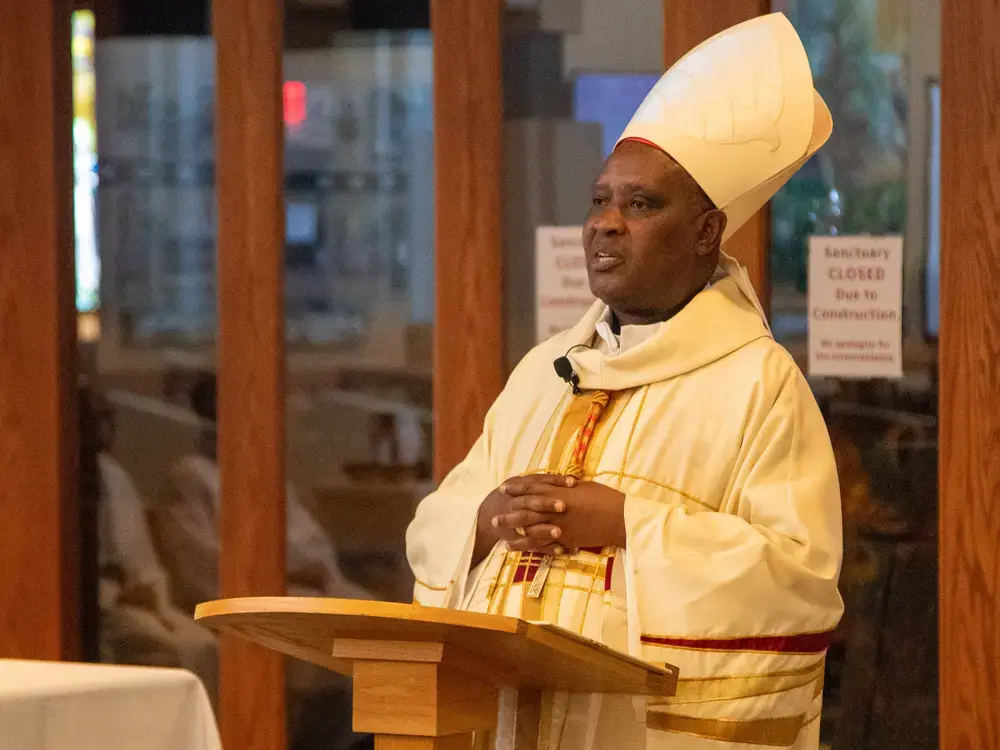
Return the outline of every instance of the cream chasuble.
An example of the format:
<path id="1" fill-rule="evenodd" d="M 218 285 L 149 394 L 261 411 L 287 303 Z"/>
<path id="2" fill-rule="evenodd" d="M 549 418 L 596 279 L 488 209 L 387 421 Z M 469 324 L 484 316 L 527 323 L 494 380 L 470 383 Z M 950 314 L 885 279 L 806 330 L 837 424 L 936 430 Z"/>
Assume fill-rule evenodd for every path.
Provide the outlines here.
<path id="1" fill-rule="evenodd" d="M 605 308 L 598 303 L 576 327 L 535 348 L 516 369 L 487 418 L 482 436 L 467 457 L 420 506 L 408 533 L 408 556 L 417 580 L 414 597 L 421 604 L 491 612 L 554 623 L 647 660 L 679 665 L 682 679 L 676 698 L 642 703 L 615 696 L 554 696 L 544 704 L 540 734 L 545 750 L 720 749 L 772 747 L 815 750 L 818 744 L 824 653 L 843 609 L 837 586 L 841 557 L 840 501 L 833 455 L 822 418 L 804 378 L 789 355 L 773 340 L 738 266 L 729 264 L 730 275 L 696 296 L 680 313 L 645 340 L 613 358 L 593 348 L 569 355 L 585 392 L 576 398 L 555 374 L 551 362 L 577 344 L 589 344 Z M 510 551 L 500 543 L 475 571 L 469 571 L 478 505 L 509 476 L 567 469 L 594 392 L 598 388 L 612 393 L 592 436 L 584 464 L 584 478 L 608 484 L 626 493 L 627 550 L 586 550 L 556 557 L 539 600 L 526 595 L 540 557 Z"/>

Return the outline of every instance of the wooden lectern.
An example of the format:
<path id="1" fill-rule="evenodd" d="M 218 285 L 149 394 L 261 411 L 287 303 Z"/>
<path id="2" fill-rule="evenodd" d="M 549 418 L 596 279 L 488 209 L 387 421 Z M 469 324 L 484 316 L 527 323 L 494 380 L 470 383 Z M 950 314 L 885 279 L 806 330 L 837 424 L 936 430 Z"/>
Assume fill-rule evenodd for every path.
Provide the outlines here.
<path id="1" fill-rule="evenodd" d="M 506 695 L 515 707 L 516 750 L 536 750 L 541 691 L 672 696 L 677 686 L 677 668 L 643 662 L 557 627 L 498 616 L 385 602 L 284 597 L 221 600 L 198 605 L 195 618 L 215 629 L 353 677 L 353 718 L 355 731 L 376 734 L 376 750 L 471 750 L 473 731 L 495 729 L 498 721 L 498 701 L 501 690 L 517 690 Z"/>

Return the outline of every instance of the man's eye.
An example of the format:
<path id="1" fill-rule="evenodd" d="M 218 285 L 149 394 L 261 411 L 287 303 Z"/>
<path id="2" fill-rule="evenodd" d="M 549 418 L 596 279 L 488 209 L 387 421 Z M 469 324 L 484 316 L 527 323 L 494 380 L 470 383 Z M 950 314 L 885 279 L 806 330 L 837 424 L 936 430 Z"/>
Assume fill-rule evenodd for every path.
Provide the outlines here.
<path id="1" fill-rule="evenodd" d="M 649 208 L 649 205 L 646 201 L 638 199 L 633 199 L 630 204 L 631 207 L 640 210 L 645 210 Z"/>
<path id="2" fill-rule="evenodd" d="M 592 204 L 594 207 L 598 207 L 606 205 L 608 199 L 598 196 L 592 197 Z"/>

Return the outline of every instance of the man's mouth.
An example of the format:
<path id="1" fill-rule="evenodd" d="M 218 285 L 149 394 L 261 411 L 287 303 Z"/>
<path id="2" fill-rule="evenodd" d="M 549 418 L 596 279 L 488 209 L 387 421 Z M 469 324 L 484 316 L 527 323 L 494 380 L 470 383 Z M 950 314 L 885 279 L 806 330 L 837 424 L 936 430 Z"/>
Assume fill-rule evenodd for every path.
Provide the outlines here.
<path id="1" fill-rule="evenodd" d="M 590 259 L 589 268 L 595 272 L 606 272 L 612 270 L 620 265 L 624 262 L 624 258 L 620 255 L 604 251 L 595 251 Z"/>

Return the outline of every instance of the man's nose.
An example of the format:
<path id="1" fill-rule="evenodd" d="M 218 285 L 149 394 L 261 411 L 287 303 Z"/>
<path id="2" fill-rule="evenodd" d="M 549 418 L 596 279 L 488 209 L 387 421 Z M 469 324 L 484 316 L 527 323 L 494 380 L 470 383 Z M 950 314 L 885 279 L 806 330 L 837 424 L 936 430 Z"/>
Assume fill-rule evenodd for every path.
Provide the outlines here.
<path id="1" fill-rule="evenodd" d="M 610 236 L 624 234 L 626 230 L 626 226 L 623 215 L 617 206 L 613 204 L 608 204 L 601 209 L 593 218 L 594 229 L 599 233 Z"/>

